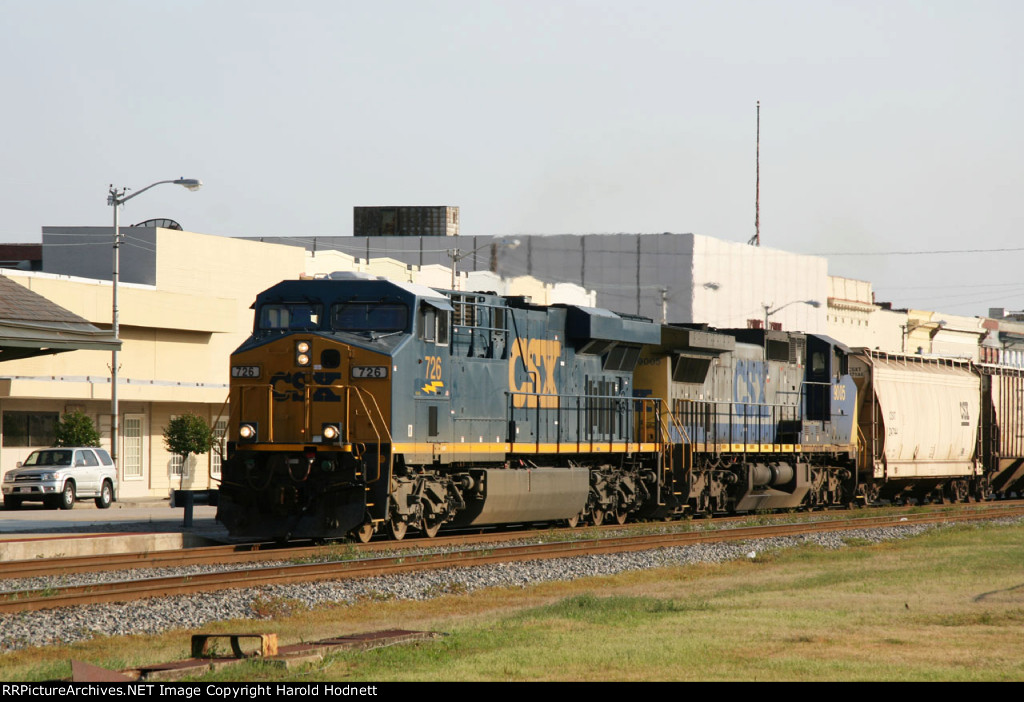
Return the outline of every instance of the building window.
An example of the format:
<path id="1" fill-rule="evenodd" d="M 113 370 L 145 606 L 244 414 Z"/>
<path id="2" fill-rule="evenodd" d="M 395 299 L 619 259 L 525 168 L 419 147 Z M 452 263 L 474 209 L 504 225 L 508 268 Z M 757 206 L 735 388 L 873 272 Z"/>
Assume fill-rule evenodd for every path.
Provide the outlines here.
<path id="1" fill-rule="evenodd" d="M 136 415 L 125 415 L 124 426 L 122 434 L 124 450 L 122 462 L 124 478 L 141 478 L 143 474 L 143 455 L 142 416 Z"/>
<path id="2" fill-rule="evenodd" d="M 43 447 L 52 446 L 55 440 L 55 428 L 60 415 L 56 412 L 7 411 L 3 413 L 3 447 Z"/>
<path id="3" fill-rule="evenodd" d="M 185 464 L 181 455 L 175 454 L 171 456 L 170 467 L 170 474 L 172 478 L 177 478 L 188 477 L 187 468 L 185 476 L 182 475 L 183 467 Z"/>

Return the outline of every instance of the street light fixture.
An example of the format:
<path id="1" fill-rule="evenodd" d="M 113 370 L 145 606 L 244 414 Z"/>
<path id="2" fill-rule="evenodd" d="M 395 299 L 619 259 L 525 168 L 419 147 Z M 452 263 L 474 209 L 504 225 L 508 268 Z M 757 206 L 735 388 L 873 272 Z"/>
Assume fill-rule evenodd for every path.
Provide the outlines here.
<path id="1" fill-rule="evenodd" d="M 772 309 L 770 304 L 766 303 L 762 303 L 765 312 L 764 319 L 764 328 L 767 332 L 769 323 L 769 317 L 774 314 L 794 304 L 805 304 L 815 308 L 821 308 L 821 302 L 817 300 L 794 300 L 778 307 Z"/>
<path id="2" fill-rule="evenodd" d="M 452 274 L 451 281 L 451 289 L 456 290 L 457 270 L 457 266 L 458 262 L 483 249 L 489 247 L 499 247 L 513 249 L 519 246 L 521 240 L 515 239 L 501 238 L 488 243 L 463 253 L 457 248 L 449 249 L 445 252 L 452 260 L 451 270 Z"/>
<path id="3" fill-rule="evenodd" d="M 113 262 L 112 285 L 112 331 L 114 338 L 118 339 L 119 331 L 118 285 L 119 279 L 119 252 L 122 241 L 120 233 L 119 207 L 129 200 L 158 185 L 167 184 L 181 185 L 191 191 L 197 191 L 202 185 L 202 180 L 180 178 L 179 179 L 159 181 L 128 195 L 128 188 L 117 189 L 113 185 L 109 186 L 107 204 L 113 207 Z M 111 375 L 111 456 L 116 466 L 118 466 L 118 441 L 119 419 L 118 388 L 119 348 L 112 350 Z"/>
<path id="4" fill-rule="evenodd" d="M 764 337 L 763 350 L 764 358 L 767 362 L 767 353 L 768 341 L 767 332 L 769 329 L 769 317 L 774 314 L 794 304 L 805 304 L 814 308 L 821 308 L 821 302 L 817 300 L 794 300 L 773 309 L 769 303 L 762 303 L 764 310 Z"/>

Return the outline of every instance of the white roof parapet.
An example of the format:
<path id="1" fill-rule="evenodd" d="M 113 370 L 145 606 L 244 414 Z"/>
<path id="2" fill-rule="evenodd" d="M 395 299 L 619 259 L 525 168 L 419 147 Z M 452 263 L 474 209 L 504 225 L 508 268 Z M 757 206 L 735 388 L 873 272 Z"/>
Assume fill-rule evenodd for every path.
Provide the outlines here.
<path id="1" fill-rule="evenodd" d="M 872 312 L 880 308 L 879 306 L 873 303 L 866 302 L 859 300 L 854 300 L 832 297 L 828 297 L 828 308 L 841 309 L 853 311 Z"/>

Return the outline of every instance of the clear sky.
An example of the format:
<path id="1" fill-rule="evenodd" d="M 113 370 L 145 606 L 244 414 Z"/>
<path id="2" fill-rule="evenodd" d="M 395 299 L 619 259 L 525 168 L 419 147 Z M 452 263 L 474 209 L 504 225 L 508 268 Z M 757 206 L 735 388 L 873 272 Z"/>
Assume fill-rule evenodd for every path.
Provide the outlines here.
<path id="1" fill-rule="evenodd" d="M 0 0 L 3 151 L 0 167 L 0 241 L 37 242 L 43 225 L 106 225 L 112 220 L 105 193 L 110 184 L 134 188 L 180 176 L 204 179 L 199 193 L 164 185 L 126 204 L 123 223 L 170 216 L 192 231 L 231 236 L 348 235 L 354 205 L 459 205 L 464 234 L 691 232 L 746 242 L 754 232 L 756 102 L 761 101 L 761 234 L 764 247 L 829 255 L 829 273 L 873 281 L 878 299 L 957 314 L 984 314 L 990 305 L 1024 310 L 1024 176 L 1023 3 L 1018 0 L 759 1 L 613 0 L 578 1 L 308 0 L 291 3 L 260 0 Z"/>

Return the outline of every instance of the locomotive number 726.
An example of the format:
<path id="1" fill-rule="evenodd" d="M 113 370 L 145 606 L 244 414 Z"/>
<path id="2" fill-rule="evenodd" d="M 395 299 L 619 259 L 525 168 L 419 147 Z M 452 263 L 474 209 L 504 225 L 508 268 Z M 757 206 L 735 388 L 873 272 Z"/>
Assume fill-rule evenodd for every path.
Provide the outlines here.
<path id="1" fill-rule="evenodd" d="M 426 380 L 442 380 L 442 373 L 441 358 L 437 356 L 426 356 L 425 359 L 427 365 L 426 372 Z"/>

